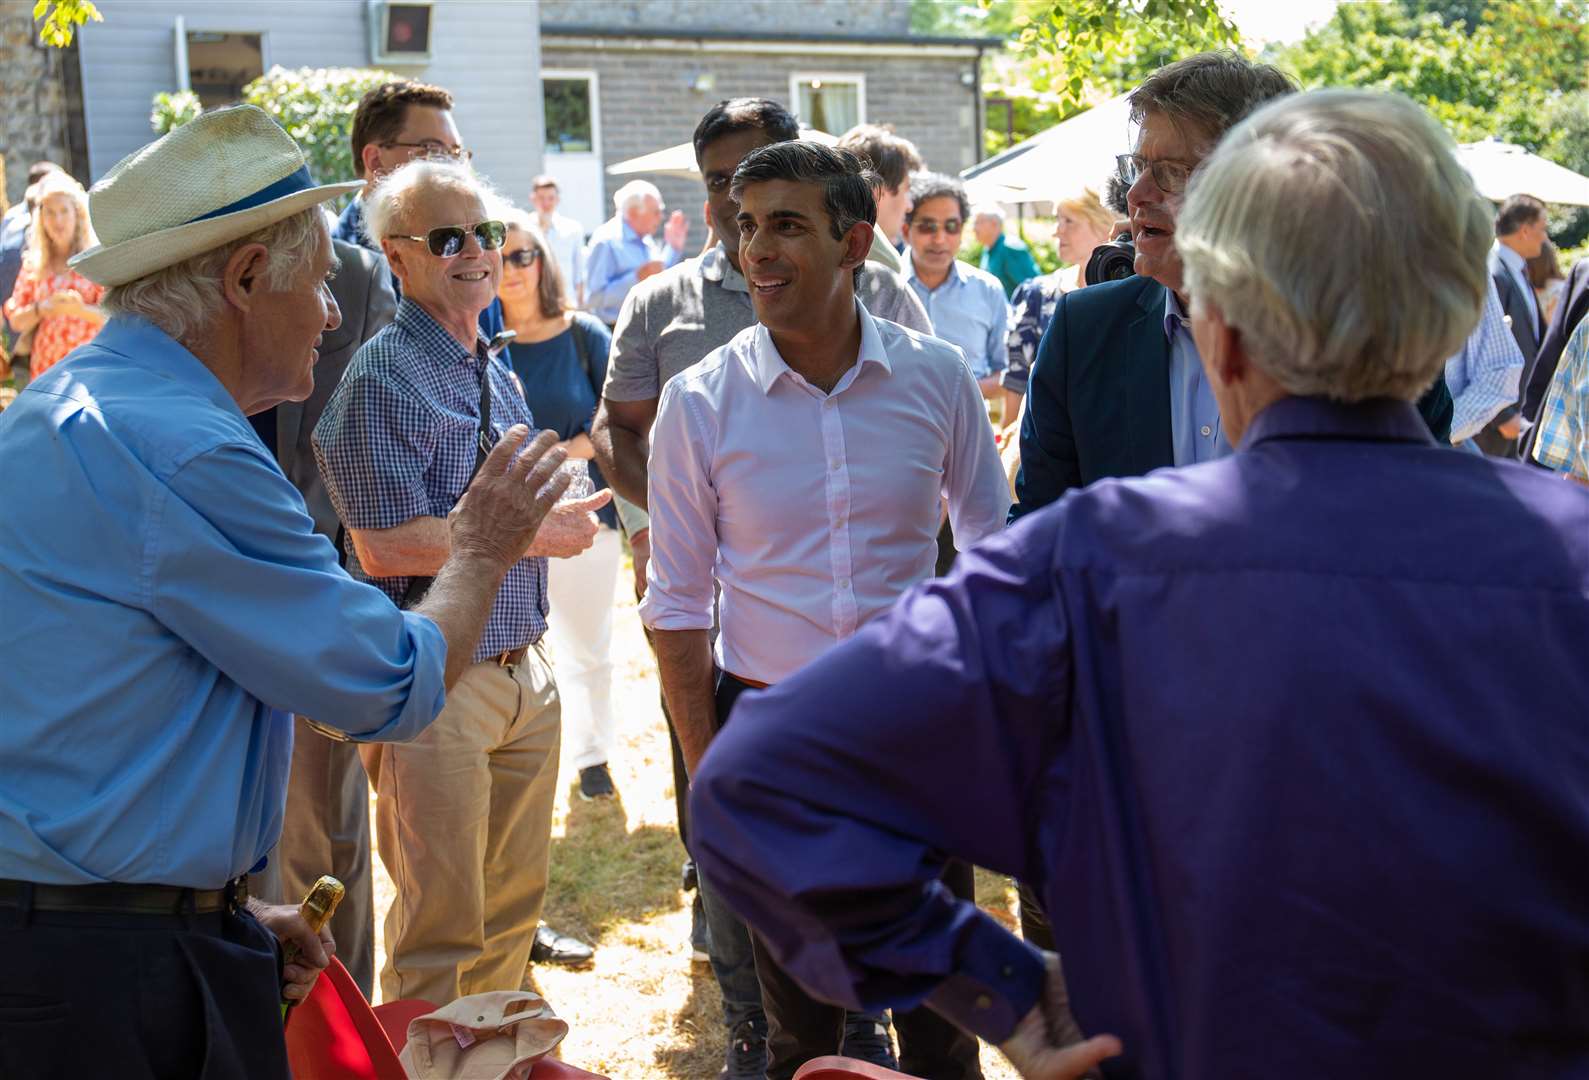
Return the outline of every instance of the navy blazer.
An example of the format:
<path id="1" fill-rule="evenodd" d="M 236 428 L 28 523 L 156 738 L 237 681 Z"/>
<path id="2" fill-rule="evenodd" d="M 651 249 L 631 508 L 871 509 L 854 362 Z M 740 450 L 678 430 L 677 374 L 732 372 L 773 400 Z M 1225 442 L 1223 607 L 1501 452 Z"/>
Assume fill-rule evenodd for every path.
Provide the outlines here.
<path id="1" fill-rule="evenodd" d="M 1522 352 L 1527 366 L 1537 355 L 1543 331 L 1536 314 L 1536 308 L 1524 294 L 1514 275 L 1502 260 L 1498 251 L 1492 248 L 1487 259 L 1487 267 L 1497 289 L 1504 314 L 1508 317 L 1513 336 Z"/>
<path id="2" fill-rule="evenodd" d="M 1104 477 L 1138 476 L 1174 464 L 1169 379 L 1171 348 L 1163 323 L 1167 289 L 1149 277 L 1134 276 L 1062 294 L 1042 339 L 1029 378 L 1026 412 L 1021 431 L 1021 463 L 1010 520 L 1053 502 L 1066 491 Z M 1448 443 L 1454 405 L 1442 377 L 1418 403 L 1419 412 L 1438 441 Z"/>
<path id="3" fill-rule="evenodd" d="M 1522 394 L 1522 413 L 1531 423 L 1537 423 L 1546 396 L 1567 340 L 1589 311 L 1589 258 L 1582 258 L 1569 271 L 1562 296 L 1537 353 L 1527 365 Z M 1532 433 L 1527 441 L 1532 442 Z"/>

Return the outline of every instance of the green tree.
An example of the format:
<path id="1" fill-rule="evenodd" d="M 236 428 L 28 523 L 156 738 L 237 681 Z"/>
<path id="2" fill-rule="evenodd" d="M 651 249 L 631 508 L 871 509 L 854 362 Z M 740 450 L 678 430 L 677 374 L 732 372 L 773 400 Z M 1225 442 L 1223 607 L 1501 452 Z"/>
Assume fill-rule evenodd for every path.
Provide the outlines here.
<path id="1" fill-rule="evenodd" d="M 323 183 L 355 178 L 350 141 L 352 122 L 358 103 L 367 90 L 400 77 L 383 70 L 345 68 L 288 70 L 277 66 L 244 88 L 242 102 L 262 108 L 296 140 L 306 155 L 312 174 Z M 199 115 L 198 99 L 189 92 L 155 94 L 151 119 L 155 131 L 161 134 Z"/>

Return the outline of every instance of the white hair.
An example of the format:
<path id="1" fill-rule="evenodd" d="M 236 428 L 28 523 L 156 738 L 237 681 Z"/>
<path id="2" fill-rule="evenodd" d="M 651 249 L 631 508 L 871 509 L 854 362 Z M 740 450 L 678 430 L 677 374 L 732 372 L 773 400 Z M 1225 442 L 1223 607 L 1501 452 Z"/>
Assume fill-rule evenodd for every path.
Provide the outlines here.
<path id="1" fill-rule="evenodd" d="M 662 202 L 660 191 L 655 185 L 643 180 L 633 180 L 626 183 L 615 192 L 613 198 L 616 212 L 620 215 L 624 214 L 633 206 L 638 204 L 648 197 L 656 200 L 660 206 Z"/>
<path id="2" fill-rule="evenodd" d="M 263 244 L 267 250 L 265 281 L 273 291 L 290 288 L 311 263 L 321 243 L 330 244 L 330 220 L 324 208 L 315 206 L 238 239 L 106 291 L 99 305 L 109 314 L 128 314 L 145 318 L 177 341 L 192 341 L 202 329 L 220 314 L 224 302 L 223 275 L 227 262 L 238 249 L 250 244 Z"/>
<path id="3" fill-rule="evenodd" d="M 364 202 L 365 234 L 377 246 L 384 239 L 397 234 L 417 234 L 420 226 L 413 221 L 414 205 L 422 193 L 440 190 L 460 191 L 478 197 L 490 216 L 500 216 L 500 210 L 512 204 L 467 164 L 456 161 L 420 158 L 401 166 L 379 180 Z M 435 224 L 468 224 L 460 222 L 440 222 Z"/>
<path id="4" fill-rule="evenodd" d="M 991 217 L 997 220 L 1002 227 L 1006 220 L 1006 213 L 997 203 L 980 203 L 972 208 L 971 219 L 974 223 L 980 217 Z"/>
<path id="5" fill-rule="evenodd" d="M 1490 214 L 1456 159 L 1451 137 L 1410 100 L 1383 92 L 1330 90 L 1287 96 L 1261 109 L 1230 132 L 1194 176 L 1175 232 L 1194 309 L 1214 305 L 1227 325 L 1238 331 L 1253 362 L 1289 392 L 1351 402 L 1379 396 L 1416 400 L 1476 326 L 1486 294 L 1486 252 L 1491 241 Z"/>

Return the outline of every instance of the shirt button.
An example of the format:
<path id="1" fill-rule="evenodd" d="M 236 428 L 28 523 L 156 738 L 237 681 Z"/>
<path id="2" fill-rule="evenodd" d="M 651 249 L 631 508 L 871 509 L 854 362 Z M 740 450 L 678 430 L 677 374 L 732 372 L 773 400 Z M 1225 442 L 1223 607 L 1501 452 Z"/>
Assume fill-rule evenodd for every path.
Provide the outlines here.
<path id="1" fill-rule="evenodd" d="M 992 1001 L 989 995 L 985 994 L 981 994 L 975 999 L 974 1004 L 977 1009 L 982 1010 L 990 1009 L 992 1005 Z"/>
<path id="2" fill-rule="evenodd" d="M 1212 434 L 1212 430 L 1211 426 L 1205 425 L 1200 428 L 1200 434 L 1206 438 Z"/>
<path id="3" fill-rule="evenodd" d="M 838 460 L 835 460 L 830 463 L 831 470 L 836 472 L 840 470 L 841 464 Z"/>
<path id="4" fill-rule="evenodd" d="M 844 579 L 839 582 L 841 590 L 849 590 L 851 583 L 849 579 Z"/>

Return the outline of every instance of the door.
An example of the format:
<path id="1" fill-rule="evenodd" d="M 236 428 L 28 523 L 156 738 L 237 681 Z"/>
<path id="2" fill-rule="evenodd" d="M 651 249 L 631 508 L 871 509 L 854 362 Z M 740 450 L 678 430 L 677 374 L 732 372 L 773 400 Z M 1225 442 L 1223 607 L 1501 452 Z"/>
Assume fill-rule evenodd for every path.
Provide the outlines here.
<path id="1" fill-rule="evenodd" d="M 544 159 L 546 172 L 558 180 L 561 197 L 560 212 L 579 221 L 587 234 L 612 215 L 606 200 L 600 141 L 598 79 L 594 71 L 549 70 L 542 73 L 546 139 Z"/>

